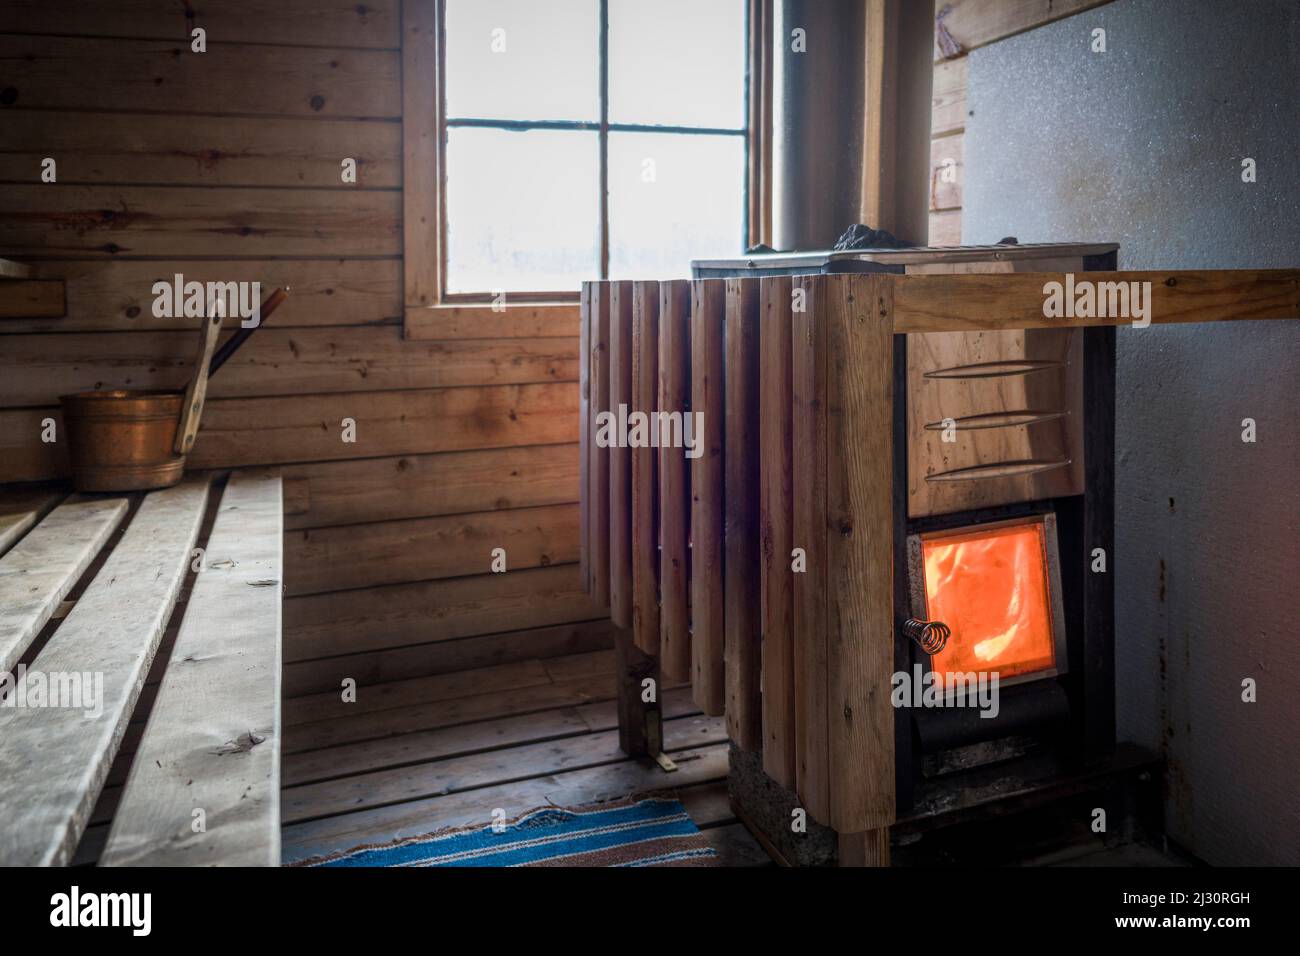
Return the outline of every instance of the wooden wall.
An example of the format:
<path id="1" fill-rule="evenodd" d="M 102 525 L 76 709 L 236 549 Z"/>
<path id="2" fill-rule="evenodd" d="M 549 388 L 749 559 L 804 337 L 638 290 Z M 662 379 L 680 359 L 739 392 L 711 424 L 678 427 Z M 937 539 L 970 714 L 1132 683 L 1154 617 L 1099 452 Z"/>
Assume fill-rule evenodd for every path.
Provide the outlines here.
<path id="1" fill-rule="evenodd" d="M 58 416 L 57 396 L 77 389 L 182 386 L 192 357 L 195 320 L 154 318 L 152 285 L 158 279 L 245 280 L 291 287 L 289 300 L 215 379 L 191 463 L 198 467 L 282 464 L 286 481 L 285 688 L 289 695 L 332 689 L 347 675 L 364 683 L 609 646 L 604 614 L 583 596 L 577 570 L 577 330 L 517 325 L 508 336 L 451 322 L 416 341 L 403 336 L 402 24 L 400 0 L 122 0 L 108 5 L 52 0 L 9 0 L 0 9 L 0 256 L 35 263 L 40 276 L 67 278 L 67 315 L 61 318 L 0 318 L 0 482 L 65 476 L 66 445 L 40 441 L 41 419 Z M 488 574 L 491 550 L 505 547 L 509 573 Z M 45 156 L 57 160 L 57 183 L 40 181 Z M 342 183 L 341 161 L 356 158 L 357 183 Z M 206 29 L 207 52 L 192 52 L 190 30 Z M 345 417 L 356 422 L 356 441 L 342 441 Z"/>

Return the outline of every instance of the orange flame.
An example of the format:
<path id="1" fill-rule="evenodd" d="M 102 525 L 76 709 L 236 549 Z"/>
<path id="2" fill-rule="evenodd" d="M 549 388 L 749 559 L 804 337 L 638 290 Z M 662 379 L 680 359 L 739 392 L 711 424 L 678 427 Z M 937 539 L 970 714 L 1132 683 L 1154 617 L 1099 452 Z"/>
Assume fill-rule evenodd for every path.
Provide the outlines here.
<path id="1" fill-rule="evenodd" d="M 937 678 L 947 672 L 997 672 L 1001 680 L 1055 666 L 1055 651 L 1043 521 L 1037 519 L 1029 523 L 942 535 L 922 540 L 927 618 L 946 622 L 953 632 L 945 648 L 931 660 Z"/>

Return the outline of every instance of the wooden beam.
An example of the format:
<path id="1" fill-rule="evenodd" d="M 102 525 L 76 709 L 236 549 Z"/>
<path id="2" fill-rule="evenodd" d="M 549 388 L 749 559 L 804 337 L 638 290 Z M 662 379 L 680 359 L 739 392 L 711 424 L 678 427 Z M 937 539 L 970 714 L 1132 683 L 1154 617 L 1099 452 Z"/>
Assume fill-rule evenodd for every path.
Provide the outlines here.
<path id="1" fill-rule="evenodd" d="M 438 141 L 440 94 L 436 81 L 437 67 L 437 5 L 431 0 L 401 0 L 402 41 L 400 86 L 402 97 L 403 251 L 404 303 L 408 308 L 433 306 L 441 296 L 438 201 L 440 178 Z"/>
<path id="2" fill-rule="evenodd" d="M 176 642 L 117 810 L 100 865 L 239 865 L 280 865 L 280 719 L 282 528 L 280 476 L 271 470 L 234 473 L 228 481 Z M 195 810 L 202 810 L 205 827 L 195 828 Z"/>
<path id="3" fill-rule="evenodd" d="M 825 276 L 825 308 L 817 313 L 827 324 L 825 443 L 831 452 L 825 459 L 826 521 L 822 528 L 826 566 L 826 683 L 822 704 L 826 709 L 830 810 L 828 824 L 840 833 L 878 830 L 887 849 L 888 827 L 895 819 L 894 768 L 894 712 L 890 702 L 894 666 L 893 565 L 893 308 L 890 278 L 867 275 Z"/>
<path id="4" fill-rule="evenodd" d="M 50 707 L 5 709 L 0 712 L 0 765 L 5 767 L 0 796 L 7 813 L 0 834 L 0 861 L 9 865 L 62 865 L 71 859 L 119 745 L 189 565 L 206 503 L 210 477 L 190 476 L 174 487 L 150 493 L 99 573 L 32 664 L 45 673 L 102 674 L 102 686 L 95 708 Z M 56 763 L 49 761 L 51 752 L 60 755 Z"/>
<path id="5" fill-rule="evenodd" d="M 977 48 L 1104 4 L 1110 0 L 936 0 L 936 36 L 934 53 L 936 61 L 958 56 Z"/>
<path id="6" fill-rule="evenodd" d="M 1198 271 L 1089 272 L 1068 279 L 1065 273 L 1025 273 L 990 275 L 910 275 L 893 278 L 895 333 L 1130 325 L 1133 321 L 1131 303 L 1127 315 L 1096 317 L 1049 317 L 1044 315 L 1047 283 L 1091 283 L 1105 302 L 1112 283 L 1137 283 L 1140 290 L 1149 286 L 1149 297 L 1143 293 L 1151 324 L 1163 324 L 1261 319 L 1288 319 L 1300 317 L 1300 269 Z"/>

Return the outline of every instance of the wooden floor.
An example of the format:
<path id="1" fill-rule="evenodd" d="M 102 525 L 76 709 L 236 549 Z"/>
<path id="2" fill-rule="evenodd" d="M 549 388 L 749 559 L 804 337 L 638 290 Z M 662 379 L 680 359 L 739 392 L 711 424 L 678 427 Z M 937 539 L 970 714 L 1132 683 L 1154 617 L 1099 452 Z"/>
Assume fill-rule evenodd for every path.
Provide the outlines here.
<path id="1" fill-rule="evenodd" d="M 726 792 L 727 742 L 724 719 L 703 716 L 690 700 L 689 687 L 664 690 L 664 747 L 680 769 L 667 774 L 652 762 L 628 760 L 618 748 L 612 651 L 600 651 L 360 688 L 356 703 L 341 704 L 337 692 L 285 701 L 282 808 L 283 861 L 287 864 L 323 854 L 448 827 L 490 822 L 498 807 L 510 817 L 544 805 L 575 806 L 646 791 L 674 791 L 727 866 L 771 865 L 770 860 L 730 811 Z"/>

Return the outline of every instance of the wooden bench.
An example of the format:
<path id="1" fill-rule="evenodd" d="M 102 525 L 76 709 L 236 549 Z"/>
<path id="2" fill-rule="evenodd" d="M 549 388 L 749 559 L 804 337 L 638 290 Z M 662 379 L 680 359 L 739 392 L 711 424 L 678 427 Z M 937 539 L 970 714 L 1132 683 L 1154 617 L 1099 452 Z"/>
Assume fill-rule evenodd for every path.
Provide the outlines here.
<path id="1" fill-rule="evenodd" d="M 189 476 L 173 488 L 132 496 L 73 496 L 42 515 L 52 502 L 36 490 L 0 496 L 0 528 L 18 529 L 0 540 L 0 736 L 0 865 L 57 865 L 71 863 L 131 721 L 151 703 L 143 690 L 156 656 L 167 659 L 99 860 L 102 865 L 279 865 L 279 822 L 282 545 L 282 491 L 278 471 L 257 470 Z M 158 647 L 175 635 L 169 655 Z"/>

